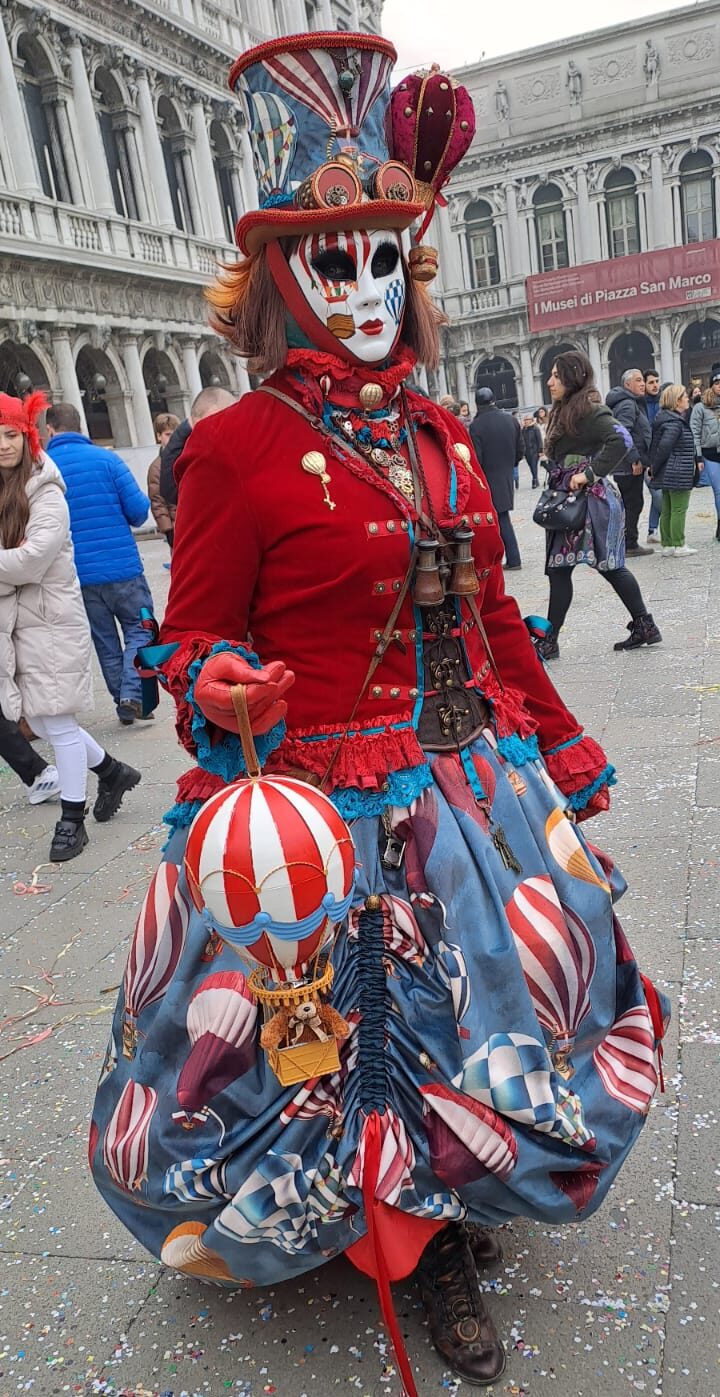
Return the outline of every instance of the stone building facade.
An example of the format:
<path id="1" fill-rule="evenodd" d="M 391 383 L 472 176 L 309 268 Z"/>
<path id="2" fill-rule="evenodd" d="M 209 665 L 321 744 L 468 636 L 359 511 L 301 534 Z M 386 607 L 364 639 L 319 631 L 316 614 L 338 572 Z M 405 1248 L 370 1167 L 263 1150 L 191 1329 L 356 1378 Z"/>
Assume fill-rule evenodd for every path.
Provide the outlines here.
<path id="1" fill-rule="evenodd" d="M 183 416 L 200 388 L 216 382 L 242 393 L 249 384 L 246 369 L 208 329 L 203 290 L 220 260 L 234 260 L 233 227 L 241 213 L 256 205 L 251 154 L 238 103 L 227 87 L 228 66 L 240 51 L 272 35 L 306 29 L 378 28 L 378 0 L 138 0 L 52 0 L 45 4 L 0 0 L 0 391 L 22 394 L 32 386 L 45 388 L 51 399 L 75 402 L 93 438 L 123 447 L 146 447 L 153 442 L 152 416 L 165 409 Z"/>
<path id="2" fill-rule="evenodd" d="M 665 380 L 707 383 L 711 366 L 720 360 L 720 288 L 717 271 L 697 293 L 666 298 L 618 297 L 611 317 L 564 314 L 562 332 L 529 326 L 527 278 L 589 264 L 587 284 L 616 284 L 619 259 L 652 269 L 660 260 L 674 282 L 690 248 L 697 247 L 696 265 L 717 265 L 717 237 L 720 212 L 720 2 L 701 0 L 697 4 L 486 62 L 454 74 L 471 90 L 479 123 L 475 142 L 450 184 L 448 213 L 435 221 L 444 283 L 438 293 L 451 320 L 445 343 L 444 369 L 450 389 L 467 400 L 475 387 L 489 383 L 504 407 L 547 402 L 545 383 L 557 347 L 573 345 L 588 353 L 603 391 L 617 382 L 626 366 L 657 367 Z M 657 250 L 678 249 L 668 257 Z"/>

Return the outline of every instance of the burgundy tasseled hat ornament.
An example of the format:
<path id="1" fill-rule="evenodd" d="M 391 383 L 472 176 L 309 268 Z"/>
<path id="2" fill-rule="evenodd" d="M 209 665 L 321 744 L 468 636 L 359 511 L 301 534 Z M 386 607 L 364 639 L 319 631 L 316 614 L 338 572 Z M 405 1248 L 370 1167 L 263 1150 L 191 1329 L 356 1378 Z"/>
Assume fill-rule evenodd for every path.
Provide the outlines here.
<path id="1" fill-rule="evenodd" d="M 434 65 L 428 70 L 409 75 L 393 90 L 388 117 L 391 132 L 389 142 L 394 157 L 406 164 L 414 176 L 419 196 L 427 211 L 413 240 L 415 244 L 408 257 L 411 273 L 415 280 L 429 282 L 436 276 L 438 265 L 438 250 L 421 243 L 437 205 L 445 206 L 446 202 L 441 192 L 452 172 L 470 147 L 475 133 L 476 124 L 474 107 L 468 90 Z"/>
<path id="2" fill-rule="evenodd" d="M 42 445 L 37 423 L 40 416 L 50 405 L 45 393 L 39 390 L 28 394 L 23 400 L 0 392 L 0 424 L 14 428 L 27 436 L 31 456 L 34 461 L 41 455 Z"/>

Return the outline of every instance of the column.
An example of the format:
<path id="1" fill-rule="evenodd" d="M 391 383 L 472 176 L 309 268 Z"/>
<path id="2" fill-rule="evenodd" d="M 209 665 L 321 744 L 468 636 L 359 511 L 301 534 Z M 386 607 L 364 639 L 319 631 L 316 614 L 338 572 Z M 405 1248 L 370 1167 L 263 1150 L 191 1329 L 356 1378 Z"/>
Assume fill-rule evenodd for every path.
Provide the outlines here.
<path id="1" fill-rule="evenodd" d="M 126 151 L 138 214 L 138 219 L 142 222 L 151 222 L 144 180 L 137 143 L 137 137 L 135 127 L 131 124 L 127 124 L 124 135 L 124 144 Z"/>
<path id="2" fill-rule="evenodd" d="M 185 184 L 190 206 L 189 215 L 195 237 L 204 237 L 204 222 L 198 199 L 198 190 L 195 176 L 194 163 L 190 149 L 184 147 L 178 154 L 182 162 L 185 178 Z"/>
<path id="3" fill-rule="evenodd" d="M 664 198 L 662 157 L 660 148 L 656 148 L 651 151 L 651 199 L 652 221 L 652 248 L 659 248 L 667 246 L 669 241 L 665 224 L 665 202 Z"/>
<path id="4" fill-rule="evenodd" d="M 242 186 L 240 170 L 237 163 L 233 157 L 233 162 L 228 168 L 232 191 L 234 210 L 230 210 L 231 221 L 237 221 L 245 211 L 244 191 Z M 229 223 L 226 227 L 225 222 L 223 222 L 225 240 L 234 241 L 234 228 Z"/>
<path id="5" fill-rule="evenodd" d="M 515 185 L 509 182 L 506 188 L 506 199 L 508 238 L 508 279 L 513 279 L 525 275 L 519 232 Z"/>
<path id="6" fill-rule="evenodd" d="M 531 208 L 526 211 L 524 218 L 524 225 L 525 246 L 530 264 L 530 271 L 533 275 L 539 271 L 537 249 L 537 244 L 535 234 L 534 210 Z"/>
<path id="7" fill-rule="evenodd" d="M 670 322 L 666 319 L 660 319 L 660 373 L 662 381 L 680 381 L 675 379 L 672 334 Z"/>
<path id="8" fill-rule="evenodd" d="M 521 372 L 522 392 L 522 400 L 527 404 L 531 404 L 535 398 L 535 387 L 533 374 L 532 361 L 528 344 L 520 344 L 520 351 Z"/>
<path id="9" fill-rule="evenodd" d="M 452 229 L 447 208 L 437 207 L 429 231 L 430 237 L 437 236 L 439 247 L 441 273 L 444 287 L 447 291 L 462 290 L 464 283 L 459 237 Z"/>
<path id="10" fill-rule="evenodd" d="M 195 399 L 202 390 L 203 385 L 200 374 L 196 340 L 186 339 L 181 341 L 182 360 L 189 394 L 191 402 Z"/>
<path id="11" fill-rule="evenodd" d="M 588 195 L 587 174 L 586 169 L 580 165 L 577 170 L 577 204 L 576 245 L 577 261 L 581 263 L 593 260 L 594 256 L 594 249 L 592 243 L 592 222 Z"/>
<path id="12" fill-rule="evenodd" d="M 133 180 L 128 157 L 127 136 L 127 128 L 119 128 L 117 132 L 118 138 L 116 144 L 123 195 L 122 201 L 126 217 L 135 218 L 134 205 L 135 186 Z"/>
<path id="13" fill-rule="evenodd" d="M 82 148 L 86 161 L 86 171 L 94 207 L 98 212 L 115 214 L 115 207 L 107 164 L 84 60 L 82 43 L 79 35 L 71 35 L 69 41 L 69 52 L 73 94 L 79 127 L 82 134 Z"/>
<path id="14" fill-rule="evenodd" d="M 251 391 L 251 384 L 250 379 L 246 365 L 242 359 L 236 358 L 233 362 L 240 396 Z"/>
<path id="15" fill-rule="evenodd" d="M 174 229 L 175 221 L 161 143 L 146 69 L 138 68 L 136 74 L 141 129 L 149 179 L 148 183 L 154 199 L 157 223 L 160 228 Z"/>
<path id="16" fill-rule="evenodd" d="M 60 142 L 64 156 L 64 164 L 69 185 L 71 202 L 75 205 L 81 207 L 85 206 L 85 198 L 76 158 L 76 153 L 71 131 L 66 104 L 63 98 L 59 97 L 54 105 L 54 109 Z"/>
<path id="17" fill-rule="evenodd" d="M 195 140 L 195 146 L 197 181 L 205 216 L 205 234 L 209 237 L 223 242 L 228 240 L 219 195 L 212 151 L 209 137 L 205 107 L 197 94 L 190 108 L 191 127 Z"/>
<path id="18" fill-rule="evenodd" d="M 251 142 L 247 130 L 243 128 L 239 137 L 239 149 L 241 161 L 240 168 L 240 177 L 243 189 L 243 211 L 248 212 L 258 208 L 258 192 L 254 174 L 254 167 Z"/>
<path id="19" fill-rule="evenodd" d="M 136 339 L 134 336 L 124 336 L 121 340 L 121 351 L 131 393 L 137 440 L 134 444 L 139 446 L 153 444 L 154 434 L 146 387 L 144 380 Z"/>
<path id="20" fill-rule="evenodd" d="M 599 342 L 595 331 L 589 331 L 587 339 L 588 341 L 588 355 L 592 365 L 597 387 L 602 391 L 602 361 Z"/>
<path id="21" fill-rule="evenodd" d="M 2 16 L 4 12 L 0 10 L 0 118 L 2 122 L 8 156 L 14 172 L 14 185 L 18 192 L 29 194 L 42 194 L 42 187 L 37 175 L 35 158 L 26 121 L 24 105 L 19 88 Z"/>
<path id="22" fill-rule="evenodd" d="M 457 397 L 458 401 L 470 401 L 469 396 L 468 381 L 464 363 L 461 358 L 455 361 L 455 366 L 457 390 Z"/>
<path id="23" fill-rule="evenodd" d="M 63 396 L 63 400 L 72 404 L 78 410 L 81 420 L 81 431 L 87 432 L 83 400 L 78 381 L 68 331 L 61 329 L 52 332 L 52 347 Z"/>

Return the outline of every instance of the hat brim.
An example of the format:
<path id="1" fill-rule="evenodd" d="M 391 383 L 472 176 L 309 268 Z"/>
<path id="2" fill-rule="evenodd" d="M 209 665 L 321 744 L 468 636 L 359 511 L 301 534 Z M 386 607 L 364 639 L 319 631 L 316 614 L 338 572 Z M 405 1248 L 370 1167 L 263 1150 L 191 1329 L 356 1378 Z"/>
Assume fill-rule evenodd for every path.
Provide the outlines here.
<path id="1" fill-rule="evenodd" d="M 235 233 L 237 245 L 246 256 L 252 255 L 268 242 L 276 241 L 285 236 L 301 236 L 308 233 L 343 230 L 383 229 L 403 231 L 426 214 L 425 205 L 419 202 L 404 203 L 386 200 L 369 200 L 362 203 L 332 208 L 301 209 L 290 206 L 252 211 L 244 215 L 237 223 Z"/>

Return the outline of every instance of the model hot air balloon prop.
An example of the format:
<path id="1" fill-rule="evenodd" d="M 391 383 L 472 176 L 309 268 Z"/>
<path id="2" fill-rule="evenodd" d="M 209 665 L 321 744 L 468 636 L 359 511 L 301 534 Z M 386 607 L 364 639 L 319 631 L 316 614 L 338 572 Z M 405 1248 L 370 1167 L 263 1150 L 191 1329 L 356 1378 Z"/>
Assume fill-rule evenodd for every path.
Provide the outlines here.
<path id="1" fill-rule="evenodd" d="M 188 1118 L 188 1125 L 205 1118 L 207 1103 L 233 1081 L 247 1072 L 255 1060 L 257 1007 L 243 972 L 226 971 L 212 974 L 197 987 L 188 1003 L 187 1030 L 193 1048 L 178 1077 L 177 1098 Z"/>
<path id="2" fill-rule="evenodd" d="M 551 1054 L 555 1070 L 568 1079 L 573 1073 L 570 1056 L 578 1027 L 590 1008 L 589 989 L 596 963 L 595 949 L 587 928 L 577 916 L 561 906 L 551 880 L 546 874 L 525 880 L 519 884 L 506 907 L 506 914 L 514 937 L 535 1012 L 540 1023 L 551 1036 Z"/>
<path id="3" fill-rule="evenodd" d="M 191 895 L 210 927 L 247 962 L 255 964 L 247 985 L 262 1005 L 266 1021 L 261 1039 L 272 1068 L 285 1085 L 338 1070 L 337 1037 L 347 1035 L 348 1025 L 321 997 L 330 992 L 333 973 L 329 953 L 336 928 L 350 910 L 354 876 L 354 851 L 349 829 L 327 797 L 314 787 L 292 777 L 262 777 L 251 733 L 244 687 L 237 684 L 232 692 L 248 777 L 226 787 L 203 806 L 190 827 L 185 854 L 185 868 Z"/>
<path id="4" fill-rule="evenodd" d="M 188 902 L 178 887 L 179 867 L 166 861 L 159 866 L 149 886 L 134 932 L 124 978 L 123 1056 L 134 1058 L 137 1042 L 137 1020 L 142 1011 L 164 996 L 180 959 L 186 935 L 190 911 Z"/>

